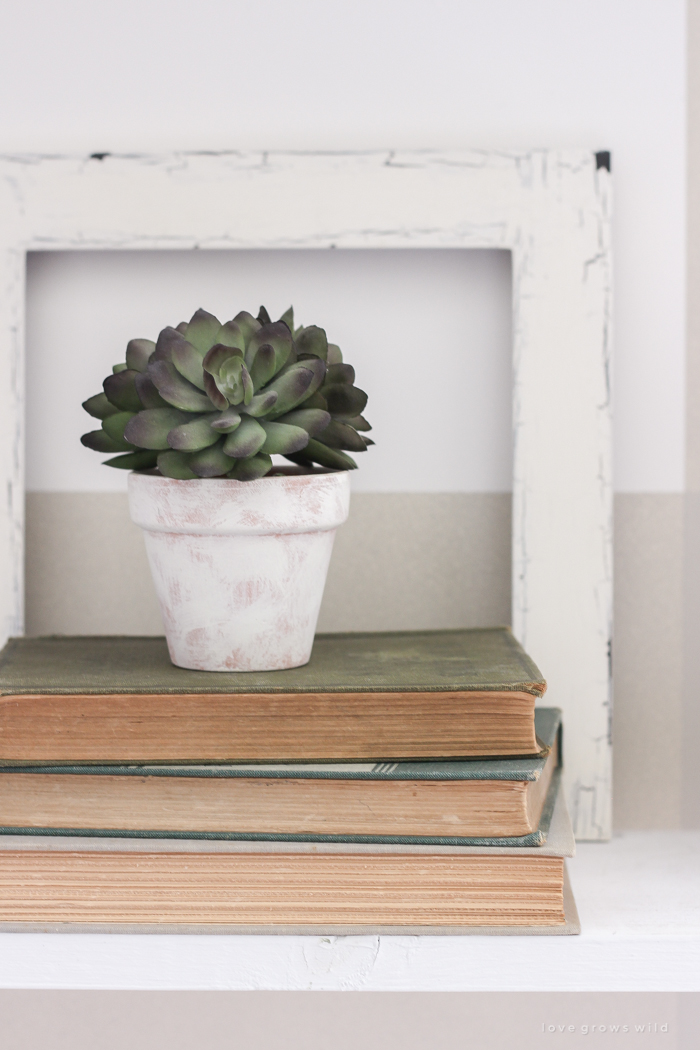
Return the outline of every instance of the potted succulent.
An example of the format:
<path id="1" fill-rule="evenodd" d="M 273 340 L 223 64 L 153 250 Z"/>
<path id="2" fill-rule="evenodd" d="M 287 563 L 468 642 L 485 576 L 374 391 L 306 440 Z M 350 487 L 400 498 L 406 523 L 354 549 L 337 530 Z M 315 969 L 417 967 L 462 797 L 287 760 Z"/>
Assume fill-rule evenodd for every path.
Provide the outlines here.
<path id="1" fill-rule="evenodd" d="M 349 471 L 357 466 L 347 451 L 362 452 L 373 442 L 364 434 L 371 429 L 362 415 L 368 396 L 354 385 L 355 372 L 319 326 L 294 328 L 292 308 L 274 323 L 262 306 L 257 318 L 244 311 L 224 324 L 200 308 L 188 322 L 162 329 L 156 342 L 136 338 L 127 345 L 126 358 L 104 381 L 104 389 L 82 405 L 102 426 L 82 436 L 82 444 L 100 453 L 118 453 L 105 464 L 128 471 L 130 516 L 143 530 L 172 662 L 186 668 L 220 671 L 270 670 L 304 665 L 309 659 L 336 528 L 348 517 Z M 273 466 L 274 454 L 282 454 L 294 466 Z"/>

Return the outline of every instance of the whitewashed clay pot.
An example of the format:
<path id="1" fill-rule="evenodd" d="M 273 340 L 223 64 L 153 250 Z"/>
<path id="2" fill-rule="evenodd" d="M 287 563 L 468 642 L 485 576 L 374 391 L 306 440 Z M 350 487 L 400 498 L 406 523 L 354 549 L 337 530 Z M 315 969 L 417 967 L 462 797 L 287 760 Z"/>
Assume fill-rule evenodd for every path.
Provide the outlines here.
<path id="1" fill-rule="evenodd" d="M 160 606 L 171 660 L 179 667 L 211 671 L 259 671 L 299 667 L 309 660 L 336 529 L 348 518 L 350 480 L 347 472 L 288 472 L 246 482 L 217 478 L 182 481 L 145 473 L 129 474 L 129 503 L 132 520 L 144 530 L 146 548 Z"/>

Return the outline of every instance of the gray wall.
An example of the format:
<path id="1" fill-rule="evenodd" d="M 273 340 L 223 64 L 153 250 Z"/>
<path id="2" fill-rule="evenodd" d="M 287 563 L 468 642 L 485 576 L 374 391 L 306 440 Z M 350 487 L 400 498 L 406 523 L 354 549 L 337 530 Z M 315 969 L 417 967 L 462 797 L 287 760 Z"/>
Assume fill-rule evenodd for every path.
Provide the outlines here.
<path id="1" fill-rule="evenodd" d="M 319 622 L 320 631 L 375 630 L 472 626 L 510 622 L 510 496 L 498 494 L 360 494 L 352 495 L 350 520 L 339 530 Z M 163 634 L 163 630 L 140 531 L 130 520 L 125 495 L 114 493 L 29 493 L 27 497 L 27 634 L 66 633 Z"/>
<path id="2" fill-rule="evenodd" d="M 688 0 L 688 129 L 687 152 L 687 325 L 686 396 L 686 489 L 684 511 L 684 588 L 683 592 L 684 644 L 683 686 L 685 713 L 685 730 L 683 738 L 683 765 L 685 772 L 683 803 L 684 822 L 689 826 L 700 827 L 700 764 L 698 757 L 700 746 L 700 411 L 700 0 Z"/>
<path id="3" fill-rule="evenodd" d="M 349 522 L 339 531 L 318 628 L 327 631 L 473 626 L 510 622 L 510 496 L 503 494 L 354 494 Z M 676 827 L 682 823 L 683 769 L 683 556 L 684 498 L 681 494 L 619 495 L 616 499 L 615 643 L 614 664 L 615 700 L 615 820 L 617 828 Z M 131 523 L 123 494 L 28 493 L 27 501 L 27 633 L 163 633 L 139 530 Z"/>

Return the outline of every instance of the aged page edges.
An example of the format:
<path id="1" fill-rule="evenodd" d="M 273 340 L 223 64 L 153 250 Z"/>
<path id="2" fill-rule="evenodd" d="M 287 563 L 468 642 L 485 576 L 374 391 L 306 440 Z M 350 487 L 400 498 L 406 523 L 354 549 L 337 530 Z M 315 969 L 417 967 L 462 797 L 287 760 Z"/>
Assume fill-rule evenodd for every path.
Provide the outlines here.
<path id="1" fill-rule="evenodd" d="M 237 777 L 256 778 L 368 780 L 429 780 L 433 781 L 474 780 L 537 781 L 541 776 L 556 739 L 561 736 L 561 712 L 559 708 L 542 707 L 535 709 L 535 731 L 542 750 L 538 755 L 482 759 L 454 759 L 371 762 L 365 761 L 272 763 L 266 762 L 226 763 L 201 763 L 59 764 L 43 763 L 21 764 L 0 762 L 0 773 L 20 773 L 89 775 L 152 776 L 218 778 Z M 561 765 L 561 738 L 559 752 Z"/>
<path id="2" fill-rule="evenodd" d="M 173 851 L 177 851 L 182 843 L 190 841 L 203 842 L 248 842 L 258 847 L 268 844 L 280 845 L 288 842 L 292 848 L 305 844 L 337 844 L 341 851 L 349 845 L 365 845 L 370 853 L 382 846 L 396 846 L 399 853 L 407 847 L 458 847 L 476 849 L 483 847 L 501 849 L 509 847 L 517 851 L 529 847 L 536 847 L 538 852 L 549 843 L 559 791 L 560 773 L 558 768 L 553 774 L 537 830 L 525 836 L 455 837 L 344 835 L 252 833 L 248 832 L 194 832 L 141 830 L 85 829 L 0 826 L 0 845 L 4 845 L 7 838 L 17 839 L 23 837 L 44 841 L 59 837 L 75 844 L 70 848 L 79 849 L 84 841 L 97 840 L 126 842 L 138 839 L 148 844 L 160 841 L 171 841 Z"/>
<path id="3" fill-rule="evenodd" d="M 310 838 L 288 839 L 223 838 L 213 835 L 196 838 L 138 834 L 116 835 L 112 832 L 88 835 L 78 829 L 74 832 L 34 829 L 27 829 L 22 832 L 15 828 L 5 828 L 0 833 L 0 851 L 18 849 L 43 852 L 58 850 L 77 851 L 167 853 L 200 852 L 301 853 L 351 853 L 442 854 L 519 855 L 572 857 L 575 853 L 575 841 L 558 774 L 554 775 L 547 801 L 551 806 L 548 818 L 546 839 L 541 846 L 512 844 L 513 840 L 481 840 L 467 839 L 456 845 L 444 840 L 437 844 L 421 840 L 402 843 L 382 841 L 363 842 L 334 840 L 328 837 L 318 842 Z"/>

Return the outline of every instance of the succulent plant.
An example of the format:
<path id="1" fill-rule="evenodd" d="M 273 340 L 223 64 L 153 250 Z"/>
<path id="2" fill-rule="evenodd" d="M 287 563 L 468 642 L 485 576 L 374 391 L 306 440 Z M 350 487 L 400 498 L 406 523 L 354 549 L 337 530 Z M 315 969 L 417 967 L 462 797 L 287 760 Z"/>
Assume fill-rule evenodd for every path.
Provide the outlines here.
<path id="1" fill-rule="evenodd" d="M 324 329 L 314 326 L 294 328 L 292 307 L 275 323 L 262 306 L 256 318 L 244 311 L 225 323 L 200 308 L 188 322 L 162 329 L 157 340 L 133 339 L 127 345 L 125 363 L 115 365 L 101 392 L 82 403 L 88 413 L 101 421 L 101 428 L 81 436 L 83 445 L 101 453 L 123 453 L 106 461 L 106 465 L 129 470 L 158 469 L 162 475 L 180 480 L 221 476 L 246 481 L 262 477 L 272 469 L 272 454 L 280 454 L 303 467 L 315 464 L 334 469 L 355 469 L 356 463 L 346 452 L 361 452 L 374 443 L 363 434 L 371 429 L 362 414 L 368 398 L 365 392 L 354 386 L 355 370 L 343 361 L 339 346 L 328 343 Z"/>

